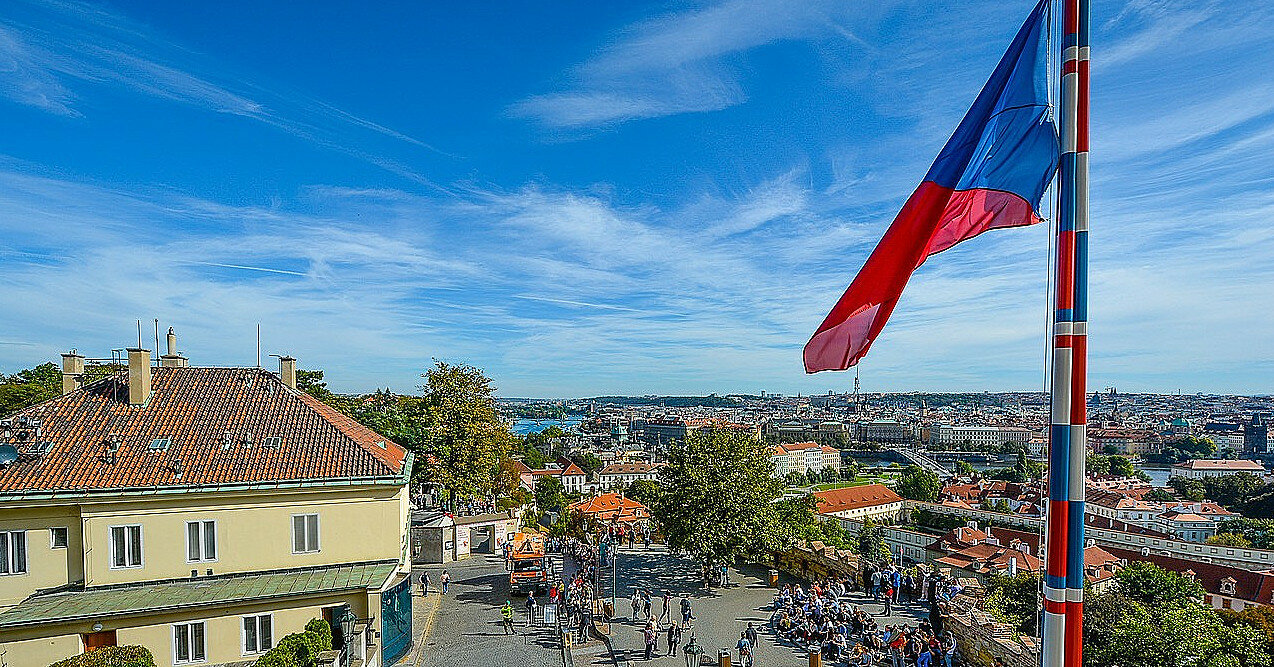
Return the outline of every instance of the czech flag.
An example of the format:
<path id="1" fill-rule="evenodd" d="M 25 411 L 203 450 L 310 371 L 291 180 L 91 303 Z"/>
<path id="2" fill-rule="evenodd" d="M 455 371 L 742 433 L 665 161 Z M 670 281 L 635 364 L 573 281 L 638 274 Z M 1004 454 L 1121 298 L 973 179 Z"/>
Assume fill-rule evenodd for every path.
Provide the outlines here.
<path id="1" fill-rule="evenodd" d="M 1057 167 L 1059 147 L 1048 104 L 1047 60 L 1050 0 L 1040 0 L 951 138 L 851 284 L 804 348 L 805 371 L 844 370 L 856 364 L 866 353 L 887 322 L 912 273 L 930 256 L 990 229 L 1039 224 L 1039 203 Z"/>

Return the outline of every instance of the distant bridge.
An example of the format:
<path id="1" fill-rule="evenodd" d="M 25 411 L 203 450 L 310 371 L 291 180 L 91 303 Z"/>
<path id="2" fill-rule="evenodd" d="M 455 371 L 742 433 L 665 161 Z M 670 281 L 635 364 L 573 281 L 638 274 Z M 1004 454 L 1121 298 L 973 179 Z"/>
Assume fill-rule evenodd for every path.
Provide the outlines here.
<path id="1" fill-rule="evenodd" d="M 909 463 L 920 467 L 937 475 L 940 479 L 944 480 L 954 476 L 954 472 L 935 460 L 915 450 L 905 448 L 895 447 L 888 450 L 894 452 Z"/>

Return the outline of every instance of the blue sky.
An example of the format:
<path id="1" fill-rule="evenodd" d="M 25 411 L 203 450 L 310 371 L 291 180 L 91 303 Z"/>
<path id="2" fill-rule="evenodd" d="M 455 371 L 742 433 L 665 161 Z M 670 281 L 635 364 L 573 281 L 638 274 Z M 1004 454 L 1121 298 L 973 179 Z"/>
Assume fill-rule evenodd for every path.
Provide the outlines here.
<path id="1" fill-rule="evenodd" d="M 0 238 L 0 372 L 31 366 L 73 346 L 95 357 L 135 340 L 135 319 L 172 325 L 195 364 L 253 364 L 258 321 L 266 353 L 292 353 L 307 367 L 324 367 L 337 390 L 412 389 L 432 357 L 481 365 L 509 396 L 569 396 L 611 393 L 820 392 L 852 386 L 849 374 L 803 375 L 800 350 L 942 146 L 1032 4 L 1031 0 L 880 0 L 868 3 L 761 0 L 655 3 L 400 3 L 373 12 L 349 3 L 124 3 L 11 0 L 0 11 Z M 1274 392 L 1274 79 L 1270 74 L 1274 6 L 1258 1 L 1094 0 L 1091 386 L 1143 391 Z M 1047 231 L 1039 227 L 991 233 L 933 259 L 918 272 L 887 329 L 862 365 L 864 387 L 875 391 L 1036 389 L 1042 385 Z"/>

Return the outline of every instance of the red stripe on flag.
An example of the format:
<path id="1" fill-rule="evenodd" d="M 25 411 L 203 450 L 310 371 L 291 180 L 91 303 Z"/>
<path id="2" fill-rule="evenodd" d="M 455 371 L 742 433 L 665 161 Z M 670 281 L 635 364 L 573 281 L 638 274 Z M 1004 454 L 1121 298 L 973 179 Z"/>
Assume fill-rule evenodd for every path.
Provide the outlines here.
<path id="1" fill-rule="evenodd" d="M 1071 343 L 1073 350 L 1072 356 L 1071 411 L 1070 420 L 1072 425 L 1086 425 L 1086 419 L 1086 336 L 1073 336 Z M 1072 483 L 1083 483 L 1083 480 L 1072 480 Z"/>
<path id="2" fill-rule="evenodd" d="M 1066 602 L 1065 607 L 1065 641 L 1066 651 L 1064 667 L 1082 667 L 1083 625 L 1083 604 L 1079 602 Z"/>
<path id="3" fill-rule="evenodd" d="M 1069 59 L 1063 65 L 1062 76 L 1077 73 L 1079 68 L 1077 59 Z"/>
<path id="4" fill-rule="evenodd" d="M 1062 268 L 1058 271 L 1056 290 L 1058 309 L 1073 309 L 1074 297 L 1073 291 L 1074 283 L 1074 232 L 1070 230 L 1059 231 L 1057 242 L 1057 266 Z"/>
<path id="5" fill-rule="evenodd" d="M 1068 520 L 1068 501 L 1050 501 L 1048 512 L 1047 572 L 1051 575 L 1065 578 L 1067 573 L 1066 560 L 1067 556 Z"/>
<path id="6" fill-rule="evenodd" d="M 1066 603 L 1053 601 L 1045 598 L 1044 603 L 1045 612 L 1061 615 L 1065 616 L 1066 607 Z"/>
<path id="7" fill-rule="evenodd" d="M 1079 61 L 1078 70 L 1077 131 L 1077 152 L 1089 152 L 1089 116 L 1090 64 L 1088 60 Z"/>

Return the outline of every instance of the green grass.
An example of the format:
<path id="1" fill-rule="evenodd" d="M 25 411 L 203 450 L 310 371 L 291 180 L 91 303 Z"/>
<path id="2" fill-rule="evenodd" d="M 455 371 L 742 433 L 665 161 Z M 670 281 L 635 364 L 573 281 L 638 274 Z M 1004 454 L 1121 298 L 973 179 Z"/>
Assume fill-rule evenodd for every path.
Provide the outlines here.
<path id="1" fill-rule="evenodd" d="M 830 483 L 824 483 L 816 484 L 813 488 L 819 491 L 843 488 L 847 488 L 877 483 L 884 483 L 888 478 L 867 477 L 869 478 L 858 478 L 852 481 L 846 481 Z"/>

